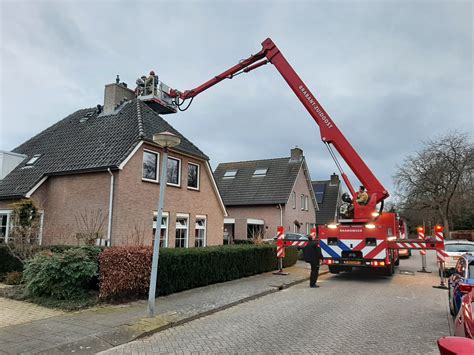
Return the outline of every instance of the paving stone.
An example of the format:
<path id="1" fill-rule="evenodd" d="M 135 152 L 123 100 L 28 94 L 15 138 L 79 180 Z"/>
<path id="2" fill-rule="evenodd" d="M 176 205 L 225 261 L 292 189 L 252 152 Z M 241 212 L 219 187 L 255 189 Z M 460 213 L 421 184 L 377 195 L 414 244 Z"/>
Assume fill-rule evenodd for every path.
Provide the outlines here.
<path id="1" fill-rule="evenodd" d="M 142 339 L 108 350 L 104 354 L 140 352 L 145 346 L 149 353 L 184 353 L 188 352 L 211 353 L 255 353 L 334 354 L 384 354 L 437 353 L 436 341 L 439 337 L 449 335 L 448 315 L 446 306 L 447 292 L 430 287 L 439 283 L 436 273 L 411 276 L 398 274 L 391 278 L 360 271 L 336 275 L 321 276 L 320 289 L 310 289 L 306 283 L 260 298 L 158 333 L 148 338 Z M 403 269 L 414 271 L 420 268 L 421 262 L 417 254 L 410 259 L 401 261 Z M 434 253 L 429 253 L 430 268 L 436 270 Z"/>

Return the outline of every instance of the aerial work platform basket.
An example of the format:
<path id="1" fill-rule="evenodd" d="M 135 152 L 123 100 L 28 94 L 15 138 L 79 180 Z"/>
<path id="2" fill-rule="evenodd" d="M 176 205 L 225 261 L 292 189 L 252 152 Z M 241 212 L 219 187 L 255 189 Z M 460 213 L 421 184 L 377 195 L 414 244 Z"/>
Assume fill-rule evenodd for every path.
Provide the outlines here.
<path id="1" fill-rule="evenodd" d="M 174 99 L 170 95 L 171 88 L 164 83 L 158 80 L 158 76 L 150 76 L 146 78 L 137 79 L 137 87 L 135 91 L 138 99 L 140 99 L 156 112 L 160 114 L 169 114 L 177 112 L 177 106 Z"/>

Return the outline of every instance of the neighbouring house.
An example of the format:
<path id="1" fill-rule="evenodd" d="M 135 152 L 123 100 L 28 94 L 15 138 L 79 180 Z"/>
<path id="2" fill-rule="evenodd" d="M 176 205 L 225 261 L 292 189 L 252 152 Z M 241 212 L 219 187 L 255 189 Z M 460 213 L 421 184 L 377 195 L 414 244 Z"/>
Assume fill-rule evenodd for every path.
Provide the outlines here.
<path id="1" fill-rule="evenodd" d="M 324 225 L 334 223 L 336 223 L 338 219 L 338 215 L 341 204 L 342 189 L 341 182 L 337 174 L 333 173 L 330 177 L 330 180 L 324 180 L 312 181 L 313 188 L 319 208 L 316 212 L 316 217 L 317 225 Z"/>
<path id="2" fill-rule="evenodd" d="M 153 134 L 168 131 L 180 137 L 181 143 L 169 151 L 167 184 L 163 218 L 160 222 L 162 245 L 170 247 L 190 247 L 222 244 L 223 223 L 226 211 L 211 170 L 208 156 L 170 125 L 149 105 L 140 98 L 135 98 L 135 93 L 117 79 L 116 83 L 105 85 L 104 106 L 76 111 L 9 152 L 0 152 L 0 243 L 8 242 L 11 225 L 12 203 L 24 199 L 32 199 L 39 208 L 41 224 L 39 242 L 43 244 L 76 244 L 77 240 L 88 233 L 97 231 L 98 244 L 114 246 L 136 244 L 150 245 L 153 240 L 160 183 L 159 179 L 162 148 L 152 141 Z"/>
<path id="3" fill-rule="evenodd" d="M 219 189 L 228 213 L 224 223 L 224 243 L 228 243 L 235 239 L 251 239 L 257 237 L 271 238 L 275 235 L 278 226 L 283 225 L 287 231 L 307 233 L 314 227 L 316 222 L 315 213 L 317 209 L 317 204 L 311 183 L 311 179 L 302 150 L 298 148 L 293 148 L 290 157 L 262 160 L 223 163 L 218 165 L 214 173 Z"/>

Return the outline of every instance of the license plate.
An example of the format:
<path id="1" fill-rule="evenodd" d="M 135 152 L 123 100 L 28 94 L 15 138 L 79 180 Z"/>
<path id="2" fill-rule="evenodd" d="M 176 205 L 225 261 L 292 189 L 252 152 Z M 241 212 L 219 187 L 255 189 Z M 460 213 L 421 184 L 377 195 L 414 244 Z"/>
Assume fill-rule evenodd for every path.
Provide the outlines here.
<path id="1" fill-rule="evenodd" d="M 362 263 L 359 261 L 345 261 L 346 264 L 355 265 L 359 265 Z"/>

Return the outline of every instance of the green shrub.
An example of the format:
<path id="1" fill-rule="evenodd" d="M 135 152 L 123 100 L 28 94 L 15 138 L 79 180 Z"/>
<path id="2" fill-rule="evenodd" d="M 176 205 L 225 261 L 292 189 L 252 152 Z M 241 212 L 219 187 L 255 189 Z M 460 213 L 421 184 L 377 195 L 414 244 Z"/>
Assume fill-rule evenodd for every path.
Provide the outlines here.
<path id="1" fill-rule="evenodd" d="M 27 290 L 34 296 L 49 296 L 58 299 L 69 299 L 82 297 L 89 288 L 89 283 L 98 272 L 98 265 L 96 255 L 96 251 L 90 248 L 80 247 L 65 249 L 62 253 L 47 251 L 39 252 L 36 256 L 25 263 L 24 274 L 24 278 Z"/>
<path id="2" fill-rule="evenodd" d="M 170 249 L 166 248 L 160 250 L 158 279 L 158 295 L 165 295 L 193 288 L 253 275 L 277 269 L 276 247 L 272 245 L 233 245 L 213 247 L 181 249 Z M 152 254 L 152 247 L 114 247 L 106 249 L 99 257 L 100 267 L 100 298 L 105 299 L 140 298 L 148 294 Z M 297 257 L 297 250 L 293 248 L 287 248 L 283 266 L 287 267 L 295 264 Z"/>
<path id="3" fill-rule="evenodd" d="M 0 248 L 0 275 L 8 273 L 14 271 L 22 271 L 23 267 L 21 262 L 16 257 L 12 255 L 9 249 L 6 245 L 1 245 Z"/>
<path id="4" fill-rule="evenodd" d="M 11 272 L 7 273 L 5 278 L 4 283 L 8 285 L 17 285 L 21 284 L 22 278 L 22 272 L 16 271 Z"/>

